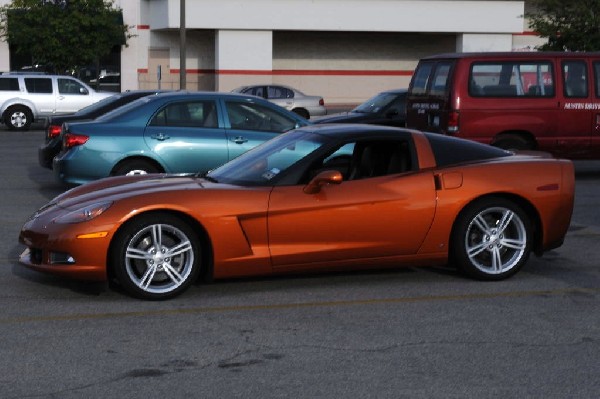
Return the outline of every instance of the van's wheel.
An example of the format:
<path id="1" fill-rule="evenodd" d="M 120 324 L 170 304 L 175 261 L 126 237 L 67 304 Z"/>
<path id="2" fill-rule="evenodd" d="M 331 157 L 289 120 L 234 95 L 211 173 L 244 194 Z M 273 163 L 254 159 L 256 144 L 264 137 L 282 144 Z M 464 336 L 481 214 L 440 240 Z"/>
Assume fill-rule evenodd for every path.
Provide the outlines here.
<path id="1" fill-rule="evenodd" d="M 523 267 L 531 252 L 533 238 L 531 224 L 525 212 L 513 202 L 505 199 L 492 197 L 482 199 L 471 204 L 460 214 L 454 227 L 451 239 L 451 255 L 459 270 L 472 277 L 482 280 L 499 280 L 510 277 Z"/>
<path id="2" fill-rule="evenodd" d="M 522 150 L 533 150 L 533 143 L 529 140 L 521 135 L 515 134 L 505 134 L 498 137 L 491 145 L 507 150 L 515 151 Z"/>
<path id="3" fill-rule="evenodd" d="M 292 110 L 292 111 L 298 115 L 306 119 L 310 119 L 310 115 L 307 110 L 300 108 L 296 108 Z"/>
<path id="4" fill-rule="evenodd" d="M 121 287 L 132 296 L 144 299 L 159 300 L 171 298 L 182 293 L 197 279 L 201 268 L 201 247 L 200 240 L 193 228 L 178 217 L 164 213 L 155 213 L 140 216 L 127 224 L 115 235 L 111 251 L 111 264 L 115 275 Z"/>
<path id="5" fill-rule="evenodd" d="M 15 130 L 22 131 L 28 130 L 32 122 L 33 116 L 31 111 L 28 107 L 20 105 L 10 106 L 5 112 L 4 117 L 4 122 L 7 127 L 11 130 Z"/>
<path id="6" fill-rule="evenodd" d="M 139 159 L 125 161 L 116 167 L 113 175 L 121 176 L 125 175 L 129 176 L 134 175 L 142 175 L 152 173 L 159 173 L 162 171 L 153 164 L 145 160 Z"/>

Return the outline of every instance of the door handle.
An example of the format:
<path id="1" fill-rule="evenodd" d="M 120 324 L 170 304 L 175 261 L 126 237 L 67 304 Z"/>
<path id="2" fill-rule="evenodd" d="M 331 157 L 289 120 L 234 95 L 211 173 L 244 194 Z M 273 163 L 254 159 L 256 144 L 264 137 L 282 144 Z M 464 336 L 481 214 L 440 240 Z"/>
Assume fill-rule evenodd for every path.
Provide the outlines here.
<path id="1" fill-rule="evenodd" d="M 242 136 L 238 136 L 234 138 L 231 141 L 237 144 L 242 144 L 248 142 L 248 141 L 249 140 Z"/>
<path id="2" fill-rule="evenodd" d="M 153 139 L 160 140 L 158 141 L 163 141 L 170 138 L 171 137 L 162 133 L 157 133 L 159 134 L 154 134 L 150 136 Z"/>

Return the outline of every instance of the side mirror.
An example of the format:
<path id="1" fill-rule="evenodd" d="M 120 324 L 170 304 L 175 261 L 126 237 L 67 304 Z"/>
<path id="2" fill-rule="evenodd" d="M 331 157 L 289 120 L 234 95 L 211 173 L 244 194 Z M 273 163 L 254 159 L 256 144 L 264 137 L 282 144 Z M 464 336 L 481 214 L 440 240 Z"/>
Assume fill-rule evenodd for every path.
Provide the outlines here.
<path id="1" fill-rule="evenodd" d="M 343 180 L 342 174 L 338 171 L 334 170 L 327 170 L 320 173 L 311 180 L 303 189 L 304 193 L 309 194 L 315 194 L 320 192 L 322 186 L 329 184 L 340 184 Z"/>

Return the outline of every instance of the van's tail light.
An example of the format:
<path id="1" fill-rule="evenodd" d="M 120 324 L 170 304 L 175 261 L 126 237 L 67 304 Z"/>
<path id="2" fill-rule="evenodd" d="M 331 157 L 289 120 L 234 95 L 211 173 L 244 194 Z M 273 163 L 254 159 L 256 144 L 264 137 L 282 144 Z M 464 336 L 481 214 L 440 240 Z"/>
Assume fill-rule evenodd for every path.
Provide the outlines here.
<path id="1" fill-rule="evenodd" d="M 324 99 L 322 98 L 320 98 L 319 103 L 320 106 L 324 106 Z"/>
<path id="2" fill-rule="evenodd" d="M 63 148 L 66 149 L 85 144 L 88 140 L 89 136 L 82 135 L 70 133 L 66 133 L 63 138 Z"/>
<path id="3" fill-rule="evenodd" d="M 457 111 L 452 111 L 448 113 L 447 133 L 450 134 L 454 135 L 458 134 L 459 130 L 459 112 Z"/>
<path id="4" fill-rule="evenodd" d="M 48 139 L 52 139 L 59 136 L 61 131 L 61 125 L 52 124 L 48 126 L 47 131 L 47 137 Z"/>

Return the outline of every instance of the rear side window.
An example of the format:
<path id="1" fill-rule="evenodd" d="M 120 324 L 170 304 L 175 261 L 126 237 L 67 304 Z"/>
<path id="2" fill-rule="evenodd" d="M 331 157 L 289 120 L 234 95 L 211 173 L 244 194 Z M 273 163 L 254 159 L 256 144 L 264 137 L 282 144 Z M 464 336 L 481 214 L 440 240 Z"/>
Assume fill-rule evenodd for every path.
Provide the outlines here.
<path id="1" fill-rule="evenodd" d="M 53 92 L 52 85 L 52 80 L 49 78 L 24 78 L 26 88 L 29 93 L 33 93 L 50 94 Z"/>
<path id="2" fill-rule="evenodd" d="M 474 97 L 553 97 L 555 92 L 555 80 L 551 62 L 547 61 L 538 62 L 524 61 L 508 61 L 506 62 L 476 62 L 471 65 L 469 80 L 469 94 Z"/>
<path id="3" fill-rule="evenodd" d="M 571 98 L 584 98 L 588 97 L 588 80 L 587 65 L 585 61 L 581 60 L 562 61 L 562 69 L 564 93 L 565 96 Z"/>
<path id="4" fill-rule="evenodd" d="M 412 82 L 411 93 L 414 95 L 425 95 L 427 91 L 428 82 L 434 65 L 434 63 L 430 62 L 423 62 L 418 65 L 417 69 L 414 74 Z"/>
<path id="5" fill-rule="evenodd" d="M 283 87 L 277 86 L 269 86 L 268 89 L 268 98 L 271 99 L 278 99 L 293 98 L 294 94 L 292 90 Z"/>
<path id="6" fill-rule="evenodd" d="M 600 62 L 594 62 L 593 65 L 594 70 L 595 90 L 595 95 L 596 97 L 600 97 Z"/>
<path id="7" fill-rule="evenodd" d="M 19 87 L 18 78 L 0 78 L 0 91 L 19 91 Z"/>

